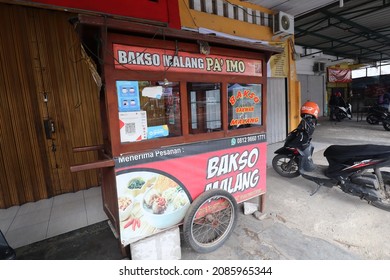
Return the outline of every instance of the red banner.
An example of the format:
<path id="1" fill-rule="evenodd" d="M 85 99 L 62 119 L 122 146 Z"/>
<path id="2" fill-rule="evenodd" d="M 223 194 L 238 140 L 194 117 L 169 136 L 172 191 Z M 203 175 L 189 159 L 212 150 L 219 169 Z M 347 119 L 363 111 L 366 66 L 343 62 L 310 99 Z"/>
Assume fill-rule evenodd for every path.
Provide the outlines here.
<path id="1" fill-rule="evenodd" d="M 328 68 L 328 81 L 331 82 L 347 83 L 352 82 L 352 71 L 349 69 L 330 68 Z"/>
<path id="2" fill-rule="evenodd" d="M 247 75 L 245 76 L 262 76 L 262 60 L 253 60 L 241 58 L 217 56 L 213 55 L 204 55 L 179 51 L 178 53 L 172 50 L 167 50 L 151 48 L 147 48 L 124 45 L 113 44 L 115 69 L 146 71 L 163 71 L 182 72 L 193 73 L 216 74 Z"/>
<path id="3" fill-rule="evenodd" d="M 190 205 L 200 194 L 213 189 L 222 189 L 232 194 L 238 203 L 251 199 L 265 193 L 266 187 L 266 163 L 267 145 L 265 141 L 265 134 L 258 134 L 176 146 L 135 154 L 124 155 L 116 159 L 116 178 L 119 212 L 121 243 L 125 245 L 154 234 L 178 224 L 182 221 Z"/>

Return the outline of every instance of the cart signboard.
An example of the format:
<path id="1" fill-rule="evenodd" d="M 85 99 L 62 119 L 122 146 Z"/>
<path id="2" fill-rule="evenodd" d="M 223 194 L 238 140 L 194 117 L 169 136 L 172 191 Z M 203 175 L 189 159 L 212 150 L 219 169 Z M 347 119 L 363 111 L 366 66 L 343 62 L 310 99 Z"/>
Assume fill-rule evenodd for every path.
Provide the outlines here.
<path id="1" fill-rule="evenodd" d="M 115 158 L 115 170 L 119 212 L 121 244 L 124 246 L 177 225 L 181 223 L 193 200 L 197 198 L 200 194 L 212 189 L 222 189 L 232 194 L 238 203 L 251 199 L 265 193 L 266 189 L 266 137 L 265 133 L 241 136 L 166 147 L 139 153 L 131 153 Z"/>
<path id="2" fill-rule="evenodd" d="M 179 52 L 171 50 L 148 48 L 139 47 L 127 45 L 113 44 L 114 60 L 115 68 L 119 70 L 154 71 L 165 71 L 168 67 L 170 72 L 181 72 L 203 74 L 236 75 L 242 75 L 259 77 L 263 76 L 262 61 L 258 60 L 241 58 L 213 55 L 205 55 L 181 51 Z"/>

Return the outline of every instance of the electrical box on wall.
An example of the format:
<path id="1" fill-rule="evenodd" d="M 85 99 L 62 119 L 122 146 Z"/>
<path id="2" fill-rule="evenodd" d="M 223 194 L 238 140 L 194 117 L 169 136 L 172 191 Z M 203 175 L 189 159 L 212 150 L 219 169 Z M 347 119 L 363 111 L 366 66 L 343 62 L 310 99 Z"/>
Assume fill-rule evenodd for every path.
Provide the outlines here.
<path id="1" fill-rule="evenodd" d="M 321 62 L 315 62 L 313 67 L 313 71 L 317 73 L 320 72 L 325 72 L 325 63 Z"/>
<path id="2" fill-rule="evenodd" d="M 283 34 L 290 35 L 294 34 L 294 18 L 293 16 L 283 12 L 279 12 L 273 16 L 273 33 L 276 34 Z"/>

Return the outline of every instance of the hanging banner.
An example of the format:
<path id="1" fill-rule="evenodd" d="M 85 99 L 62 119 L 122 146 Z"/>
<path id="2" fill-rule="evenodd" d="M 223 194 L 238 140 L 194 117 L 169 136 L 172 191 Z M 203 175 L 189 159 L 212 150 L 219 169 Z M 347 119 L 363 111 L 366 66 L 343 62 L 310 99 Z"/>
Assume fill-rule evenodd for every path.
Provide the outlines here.
<path id="1" fill-rule="evenodd" d="M 352 82 L 352 71 L 349 69 L 332 68 L 328 68 L 328 82 L 332 82 L 347 83 Z"/>
<path id="2" fill-rule="evenodd" d="M 164 71 L 190 73 L 219 74 L 224 74 L 252 76 L 260 77 L 263 75 L 262 71 L 262 60 L 255 60 L 240 58 L 211 55 L 205 55 L 187 52 L 149 48 L 130 46 L 127 45 L 113 44 L 115 69 L 143 71 Z"/>
<path id="3" fill-rule="evenodd" d="M 279 46 L 284 48 L 283 52 L 279 54 L 272 55 L 268 63 L 269 69 L 268 73 L 270 78 L 271 77 L 288 77 L 288 62 L 289 64 L 287 53 L 288 55 L 288 51 L 287 44 L 284 42 L 272 42 L 271 45 Z"/>

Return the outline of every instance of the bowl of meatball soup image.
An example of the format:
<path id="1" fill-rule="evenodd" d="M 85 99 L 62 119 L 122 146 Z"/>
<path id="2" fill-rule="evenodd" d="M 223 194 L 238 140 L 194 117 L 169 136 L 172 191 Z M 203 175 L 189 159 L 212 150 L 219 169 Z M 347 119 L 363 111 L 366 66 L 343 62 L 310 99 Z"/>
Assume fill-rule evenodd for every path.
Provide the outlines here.
<path id="1" fill-rule="evenodd" d="M 170 227 L 180 223 L 183 219 L 190 205 L 190 201 L 186 192 L 177 182 L 163 175 L 159 175 L 155 183 L 144 193 L 142 201 L 142 208 L 144 217 L 150 225 L 156 228 L 161 229 Z"/>

